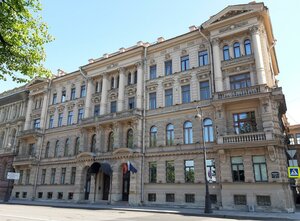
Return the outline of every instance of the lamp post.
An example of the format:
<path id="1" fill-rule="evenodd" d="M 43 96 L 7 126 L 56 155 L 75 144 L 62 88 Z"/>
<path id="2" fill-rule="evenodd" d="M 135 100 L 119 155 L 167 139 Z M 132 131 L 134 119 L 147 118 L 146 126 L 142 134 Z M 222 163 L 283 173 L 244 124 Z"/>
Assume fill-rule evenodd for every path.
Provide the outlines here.
<path id="1" fill-rule="evenodd" d="M 195 118 L 200 120 L 202 135 L 203 146 L 204 160 L 203 164 L 204 168 L 205 186 L 205 204 L 204 213 L 212 213 L 211 203 L 209 191 L 208 181 L 206 171 L 206 158 L 207 160 L 206 151 L 205 141 L 204 132 L 203 119 L 201 107 L 199 106 L 197 106 L 196 109 L 197 113 L 195 117 Z"/>

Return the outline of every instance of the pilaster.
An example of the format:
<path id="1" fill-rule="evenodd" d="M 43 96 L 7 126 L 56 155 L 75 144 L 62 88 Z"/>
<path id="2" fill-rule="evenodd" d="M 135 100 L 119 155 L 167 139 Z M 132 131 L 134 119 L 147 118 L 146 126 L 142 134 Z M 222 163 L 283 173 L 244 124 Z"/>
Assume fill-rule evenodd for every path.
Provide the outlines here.
<path id="1" fill-rule="evenodd" d="M 219 40 L 218 38 L 214 38 L 213 40 L 212 38 L 213 52 L 213 57 L 214 61 L 213 65 L 214 65 L 215 78 L 215 82 L 216 90 L 217 92 L 222 91 L 223 91 L 223 83 L 221 67 L 220 55 Z"/>

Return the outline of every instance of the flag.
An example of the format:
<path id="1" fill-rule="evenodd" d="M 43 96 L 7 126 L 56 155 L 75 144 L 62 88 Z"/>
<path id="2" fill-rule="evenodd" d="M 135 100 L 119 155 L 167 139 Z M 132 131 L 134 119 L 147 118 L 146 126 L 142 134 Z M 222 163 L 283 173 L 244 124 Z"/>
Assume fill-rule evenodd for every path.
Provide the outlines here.
<path id="1" fill-rule="evenodd" d="M 128 171 L 128 164 L 127 163 L 123 163 L 122 168 L 123 174 L 126 174 Z"/>
<path id="2" fill-rule="evenodd" d="M 130 161 L 127 162 L 128 167 L 128 171 L 131 171 L 133 173 L 137 173 L 137 169 L 132 165 Z"/>

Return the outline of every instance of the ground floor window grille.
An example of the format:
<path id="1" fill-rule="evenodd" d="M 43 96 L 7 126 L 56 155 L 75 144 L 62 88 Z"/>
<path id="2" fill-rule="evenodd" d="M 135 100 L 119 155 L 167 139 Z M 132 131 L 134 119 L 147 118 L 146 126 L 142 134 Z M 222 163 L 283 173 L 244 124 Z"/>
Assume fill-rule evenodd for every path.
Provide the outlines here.
<path id="1" fill-rule="evenodd" d="M 247 204 L 247 200 L 246 195 L 234 195 L 234 204 L 237 205 L 246 205 Z"/>
<path id="2" fill-rule="evenodd" d="M 47 199 L 52 199 L 53 192 L 52 194 L 52 192 L 48 192 L 47 195 Z"/>
<path id="3" fill-rule="evenodd" d="M 195 194 L 185 194 L 185 202 L 188 203 L 195 203 Z"/>
<path id="4" fill-rule="evenodd" d="M 27 192 L 23 192 L 22 194 L 22 198 L 27 198 Z"/>
<path id="5" fill-rule="evenodd" d="M 19 198 L 20 196 L 20 192 L 15 192 L 15 198 Z"/>
<path id="6" fill-rule="evenodd" d="M 148 196 L 148 201 L 151 202 L 156 202 L 156 194 L 154 193 L 149 193 Z"/>
<path id="7" fill-rule="evenodd" d="M 271 200 L 270 196 L 268 196 L 258 195 L 257 197 L 256 195 L 257 205 L 260 206 L 271 206 Z"/>
<path id="8" fill-rule="evenodd" d="M 57 199 L 63 199 L 63 192 L 58 192 Z"/>
<path id="9" fill-rule="evenodd" d="M 40 200 L 43 196 L 43 192 L 38 192 L 38 197 Z"/>
<path id="10" fill-rule="evenodd" d="M 171 193 L 167 193 L 166 196 L 166 202 L 175 202 L 175 194 Z"/>
<path id="11" fill-rule="evenodd" d="M 73 199 L 73 192 L 69 192 L 68 195 L 68 199 L 71 200 Z"/>

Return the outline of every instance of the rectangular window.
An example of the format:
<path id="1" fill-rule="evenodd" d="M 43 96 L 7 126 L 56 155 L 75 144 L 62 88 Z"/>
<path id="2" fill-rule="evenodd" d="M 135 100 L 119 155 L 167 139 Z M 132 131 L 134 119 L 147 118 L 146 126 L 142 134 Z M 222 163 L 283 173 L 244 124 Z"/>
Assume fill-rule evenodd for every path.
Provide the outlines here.
<path id="1" fill-rule="evenodd" d="M 298 132 L 296 135 L 296 140 L 297 144 L 300 144 L 300 134 Z"/>
<path id="2" fill-rule="evenodd" d="M 169 183 L 174 183 L 175 181 L 175 170 L 174 161 L 166 161 L 166 182 Z"/>
<path id="3" fill-rule="evenodd" d="M 41 182 L 41 184 L 45 184 L 46 170 L 47 169 L 42 169 Z"/>
<path id="4" fill-rule="evenodd" d="M 247 200 L 246 195 L 234 195 L 234 204 L 237 205 L 247 205 Z"/>
<path id="5" fill-rule="evenodd" d="M 209 81 L 204 81 L 199 83 L 200 87 L 200 99 L 202 100 L 206 100 L 210 99 L 210 90 Z"/>
<path id="6" fill-rule="evenodd" d="M 233 181 L 236 182 L 244 182 L 245 178 L 244 175 L 244 171 L 243 158 L 241 157 L 231 157 L 231 163 L 232 171 Z"/>
<path id="7" fill-rule="evenodd" d="M 78 124 L 83 118 L 84 114 L 84 110 L 85 109 L 81 108 L 79 109 L 78 110 L 78 116 L 77 120 Z"/>
<path id="8" fill-rule="evenodd" d="M 250 73 L 244 73 L 246 74 L 241 74 L 230 76 L 230 86 L 231 90 L 233 90 L 243 88 L 250 87 L 251 85 Z"/>
<path id="9" fill-rule="evenodd" d="M 116 101 L 112 101 L 111 104 L 111 113 L 116 113 L 117 111 L 117 105 Z"/>
<path id="10" fill-rule="evenodd" d="M 253 167 L 254 171 L 255 181 L 259 182 L 263 182 L 268 181 L 267 170 L 266 160 L 264 156 L 253 156 Z"/>
<path id="11" fill-rule="evenodd" d="M 81 86 L 80 94 L 80 98 L 82 98 L 86 96 L 86 86 L 84 85 Z"/>
<path id="12" fill-rule="evenodd" d="M 185 173 L 185 182 L 188 183 L 194 183 L 194 160 L 186 160 L 184 161 L 185 171 L 184 169 Z"/>
<path id="13" fill-rule="evenodd" d="M 30 143 L 29 146 L 28 152 L 28 156 L 35 156 L 35 143 Z"/>
<path id="14" fill-rule="evenodd" d="M 62 168 L 61 171 L 61 175 L 60 182 L 61 184 L 65 184 L 66 168 Z"/>
<path id="15" fill-rule="evenodd" d="M 205 51 L 200 51 L 198 54 L 199 62 L 199 66 L 203 66 L 208 65 L 208 54 L 207 50 L 203 50 Z"/>
<path id="16" fill-rule="evenodd" d="M 166 193 L 166 202 L 175 202 L 175 194 L 173 193 Z"/>
<path id="17" fill-rule="evenodd" d="M 167 76 L 172 74 L 172 60 L 168 60 L 170 61 L 165 61 L 165 75 Z"/>
<path id="18" fill-rule="evenodd" d="M 234 128 L 236 134 L 241 134 L 245 133 L 256 132 L 257 130 L 256 125 L 255 112 L 253 111 L 249 112 L 246 112 L 233 114 Z"/>
<path id="19" fill-rule="evenodd" d="M 290 143 L 288 144 L 293 145 L 295 144 L 295 140 L 293 135 L 291 133 L 289 136 L 289 141 Z"/>
<path id="20" fill-rule="evenodd" d="M 69 192 L 68 195 L 68 200 L 72 200 L 73 198 L 74 193 L 73 192 Z"/>
<path id="21" fill-rule="evenodd" d="M 52 168 L 51 171 L 50 184 L 54 184 L 55 182 L 55 177 L 56 169 L 54 168 Z"/>
<path id="22" fill-rule="evenodd" d="M 61 101 L 62 103 L 66 101 L 66 91 L 64 90 L 63 89 L 61 97 Z"/>
<path id="23" fill-rule="evenodd" d="M 30 169 L 28 169 L 26 170 L 25 181 L 25 185 L 28 185 L 30 181 Z"/>
<path id="24" fill-rule="evenodd" d="M 216 176 L 215 161 L 214 159 L 210 159 L 206 160 L 206 173 L 208 182 L 213 183 L 211 182 L 216 182 Z"/>
<path id="25" fill-rule="evenodd" d="M 23 170 L 20 170 L 19 172 L 20 174 L 18 182 L 18 184 L 22 184 L 23 182 Z"/>
<path id="26" fill-rule="evenodd" d="M 155 162 L 150 162 L 149 165 L 149 182 L 152 183 L 156 183 L 157 181 L 157 163 Z"/>
<path id="27" fill-rule="evenodd" d="M 260 206 L 271 206 L 271 200 L 270 196 L 262 195 L 257 195 L 256 197 L 257 205 Z"/>
<path id="28" fill-rule="evenodd" d="M 181 71 L 185 71 L 189 69 L 189 56 L 187 55 L 182 57 L 181 58 Z"/>
<path id="29" fill-rule="evenodd" d="M 182 98 L 182 103 L 189 103 L 190 101 L 190 85 L 184 85 L 186 86 L 181 86 Z"/>
<path id="30" fill-rule="evenodd" d="M 185 202 L 188 203 L 195 203 L 195 194 L 185 194 Z"/>
<path id="31" fill-rule="evenodd" d="M 34 119 L 34 129 L 39 129 L 40 127 L 40 119 Z"/>
<path id="32" fill-rule="evenodd" d="M 27 198 L 27 192 L 22 192 L 22 198 Z"/>
<path id="33" fill-rule="evenodd" d="M 157 76 L 157 70 L 156 65 L 152 65 L 151 67 L 150 65 L 150 79 L 155 79 Z"/>
<path id="34" fill-rule="evenodd" d="M 49 117 L 49 128 L 53 128 L 54 124 L 54 117 L 55 116 L 51 115 Z"/>
<path id="35" fill-rule="evenodd" d="M 76 88 L 72 88 L 71 90 L 71 94 L 70 98 L 71 100 L 75 100 L 76 98 Z"/>
<path id="36" fill-rule="evenodd" d="M 43 196 L 43 192 L 38 192 L 38 197 L 40 200 Z"/>
<path id="37" fill-rule="evenodd" d="M 20 196 L 20 192 L 15 192 L 15 198 L 19 198 Z"/>
<path id="38" fill-rule="evenodd" d="M 149 93 L 149 109 L 156 109 L 156 92 L 152 92 L 154 93 Z"/>
<path id="39" fill-rule="evenodd" d="M 53 105 L 57 103 L 57 93 L 54 93 L 52 99 L 52 103 Z"/>
<path id="40" fill-rule="evenodd" d="M 73 111 L 69 111 L 68 114 L 67 126 L 68 125 L 74 124 L 73 123 Z"/>
<path id="41" fill-rule="evenodd" d="M 63 113 L 59 113 L 58 120 L 58 127 L 61 127 L 62 126 L 63 118 Z"/>
<path id="42" fill-rule="evenodd" d="M 52 199 L 53 193 L 54 192 L 47 192 L 47 199 Z"/>
<path id="43" fill-rule="evenodd" d="M 76 167 L 72 167 L 71 170 L 70 184 L 75 184 L 76 172 Z"/>
<path id="44" fill-rule="evenodd" d="M 169 89 L 165 90 L 165 106 L 168 107 L 173 105 L 173 89 Z"/>
<path id="45" fill-rule="evenodd" d="M 98 104 L 99 105 L 95 105 L 94 108 L 94 116 L 99 116 L 100 114 L 100 105 Z"/>
<path id="46" fill-rule="evenodd" d="M 149 193 L 148 196 L 148 201 L 151 202 L 156 202 L 156 194 L 154 193 Z"/>
<path id="47" fill-rule="evenodd" d="M 128 100 L 128 109 L 134 109 L 135 107 L 135 97 L 130 97 Z"/>

